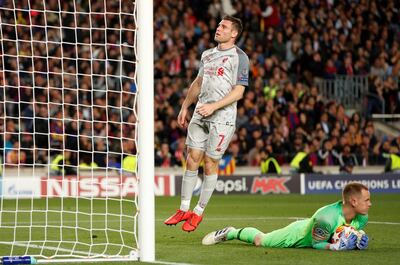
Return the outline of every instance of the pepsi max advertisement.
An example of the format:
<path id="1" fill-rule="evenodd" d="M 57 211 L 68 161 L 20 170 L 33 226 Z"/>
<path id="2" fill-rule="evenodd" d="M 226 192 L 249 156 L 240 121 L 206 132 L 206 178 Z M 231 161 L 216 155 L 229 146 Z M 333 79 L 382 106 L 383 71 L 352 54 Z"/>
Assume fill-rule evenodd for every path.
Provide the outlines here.
<path id="1" fill-rule="evenodd" d="M 266 176 L 259 175 L 253 176 L 221 176 L 218 178 L 214 194 L 220 194 L 224 195 L 233 194 L 279 194 L 300 193 L 300 179 L 298 175 Z M 175 190 L 179 195 L 181 188 L 182 176 L 176 176 L 175 185 Z M 199 195 L 202 183 L 202 178 L 198 177 L 194 193 Z"/>
<path id="2" fill-rule="evenodd" d="M 234 194 L 259 194 L 263 195 L 270 194 L 288 194 L 292 193 L 303 194 L 340 194 L 344 186 L 350 182 L 359 182 L 365 185 L 374 193 L 400 193 L 400 174 L 331 174 L 327 175 L 319 174 L 305 174 L 295 175 L 258 175 L 236 176 L 219 176 L 214 193 L 223 195 Z M 176 176 L 175 183 L 175 190 L 178 195 L 181 191 L 182 176 Z M 194 192 L 195 195 L 200 193 L 203 178 L 199 177 L 198 178 Z"/>

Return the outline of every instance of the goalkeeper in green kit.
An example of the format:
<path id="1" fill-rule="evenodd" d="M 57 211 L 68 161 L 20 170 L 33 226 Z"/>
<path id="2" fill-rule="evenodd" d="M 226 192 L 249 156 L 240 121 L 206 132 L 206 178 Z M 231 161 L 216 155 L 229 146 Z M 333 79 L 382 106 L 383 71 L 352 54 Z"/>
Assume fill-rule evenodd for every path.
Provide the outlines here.
<path id="1" fill-rule="evenodd" d="M 311 247 L 317 249 L 340 250 L 366 249 L 368 245 L 368 237 L 362 230 L 368 222 L 368 210 L 371 205 L 369 189 L 364 185 L 359 183 L 349 183 L 344 188 L 342 194 L 342 201 L 327 205 L 317 210 L 312 217 L 307 219 L 296 221 L 283 228 L 267 233 L 263 233 L 255 228 L 249 227 L 238 229 L 231 227 L 212 232 L 205 236 L 202 241 L 203 245 L 213 245 L 224 241 L 236 239 L 244 242 L 251 243 L 257 246 L 283 248 L 298 248 Z M 346 237 L 342 235 L 336 243 L 330 243 L 330 239 L 335 232 L 337 228 L 344 225 L 348 225 L 352 227 L 357 231 Z"/>

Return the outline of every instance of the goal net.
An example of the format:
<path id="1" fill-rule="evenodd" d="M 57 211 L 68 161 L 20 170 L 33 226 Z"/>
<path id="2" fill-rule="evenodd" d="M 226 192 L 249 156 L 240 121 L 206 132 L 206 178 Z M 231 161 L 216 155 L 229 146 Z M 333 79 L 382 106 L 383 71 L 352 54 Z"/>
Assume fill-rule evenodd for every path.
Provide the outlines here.
<path id="1" fill-rule="evenodd" d="M 137 175 L 138 171 L 138 96 L 137 68 L 138 4 L 131 0 L 72 0 L 68 1 L 54 0 L 11 0 L 0 2 L 0 133 L 0 256 L 31 256 L 44 262 L 113 260 L 138 259 L 140 255 L 138 232 L 140 189 L 141 178 Z"/>

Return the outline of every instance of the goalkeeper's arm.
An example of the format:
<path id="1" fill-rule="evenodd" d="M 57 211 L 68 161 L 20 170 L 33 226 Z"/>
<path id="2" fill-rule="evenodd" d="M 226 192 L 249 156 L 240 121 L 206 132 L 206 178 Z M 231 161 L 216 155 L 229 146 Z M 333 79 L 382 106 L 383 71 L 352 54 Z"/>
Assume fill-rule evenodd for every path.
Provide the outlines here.
<path id="1" fill-rule="evenodd" d="M 331 225 L 328 221 L 322 220 L 315 220 L 313 225 L 312 232 L 312 244 L 313 248 L 318 249 L 324 249 L 337 251 L 338 250 L 350 250 L 356 248 L 357 239 L 357 235 L 352 234 L 348 237 L 341 237 L 337 243 L 332 244 L 328 242 L 331 236 Z"/>
<path id="2" fill-rule="evenodd" d="M 339 250 L 345 250 L 354 249 L 354 247 L 352 248 L 351 249 L 349 245 L 343 236 L 339 242 L 332 244 L 324 241 L 322 242 L 313 242 L 313 248 L 317 249 L 328 250 L 338 251 Z"/>
<path id="3" fill-rule="evenodd" d="M 331 229 L 331 224 L 327 221 L 323 220 L 315 219 L 313 223 L 312 229 L 311 234 L 312 232 L 312 247 L 316 249 L 330 249 L 330 245 L 332 245 L 327 241 L 330 239 L 331 235 L 330 231 Z"/>
<path id="4" fill-rule="evenodd" d="M 327 250 L 341 250 L 354 249 L 357 239 L 356 235 L 355 238 L 351 237 L 347 238 L 343 237 L 337 243 L 333 244 L 329 243 L 331 236 L 332 225 L 329 220 L 321 219 L 315 219 L 313 224 L 312 231 L 312 247 L 316 249 Z"/>

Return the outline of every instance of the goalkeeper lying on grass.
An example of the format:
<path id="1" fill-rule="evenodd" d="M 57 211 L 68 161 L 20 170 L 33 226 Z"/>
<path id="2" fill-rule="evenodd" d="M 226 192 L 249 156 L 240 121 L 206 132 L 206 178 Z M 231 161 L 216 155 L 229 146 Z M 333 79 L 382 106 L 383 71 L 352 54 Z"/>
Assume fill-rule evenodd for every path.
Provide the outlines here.
<path id="1" fill-rule="evenodd" d="M 363 249 L 368 247 L 368 237 L 363 231 L 352 233 L 348 236 L 341 236 L 339 240 L 332 244 L 330 240 L 338 227 L 345 225 L 351 226 L 357 230 L 363 229 L 368 220 L 368 210 L 371 205 L 370 198 L 370 194 L 367 187 L 359 183 L 349 183 L 344 188 L 342 194 L 343 200 L 323 207 L 317 210 L 314 215 L 310 218 L 294 222 L 281 229 L 275 230 L 269 233 L 263 233 L 255 228 L 249 227 L 238 229 L 231 227 L 212 232 L 205 236 L 202 241 L 203 245 L 211 245 L 228 240 L 237 239 L 244 242 L 255 244 L 256 246 L 286 248 L 295 247 L 293 248 L 311 247 L 317 249 L 344 250 Z"/>

